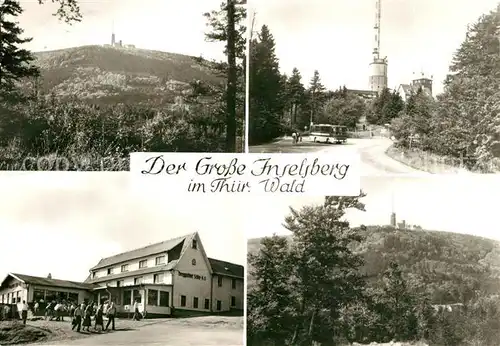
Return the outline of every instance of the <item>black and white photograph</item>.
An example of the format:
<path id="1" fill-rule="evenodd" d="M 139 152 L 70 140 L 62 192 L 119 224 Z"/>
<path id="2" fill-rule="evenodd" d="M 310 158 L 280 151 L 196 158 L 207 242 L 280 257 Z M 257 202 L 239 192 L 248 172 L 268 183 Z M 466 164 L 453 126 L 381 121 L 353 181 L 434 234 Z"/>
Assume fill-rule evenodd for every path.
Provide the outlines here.
<path id="1" fill-rule="evenodd" d="M 500 102 L 500 8 L 497 0 L 457 0 L 452 2 L 441 0 L 357 0 L 353 1 L 297 0 L 250 0 L 248 9 L 250 31 L 249 94 L 249 151 L 259 153 L 299 153 L 318 152 L 335 153 L 348 146 L 360 152 L 364 173 L 368 175 L 392 174 L 449 173 L 498 173 L 500 169 L 500 139 L 498 106 Z"/>
<path id="2" fill-rule="evenodd" d="M 0 208 L 0 233 L 2 240 L 0 255 L 0 344 L 5 345 L 32 345 L 37 344 L 68 345 L 243 345 L 244 335 L 243 327 L 246 253 L 244 226 L 244 210 L 239 199 L 211 197 L 191 198 L 164 195 L 149 187 L 131 189 L 127 173 L 86 173 L 82 175 L 60 172 L 18 172 L 18 176 L 4 171 L 0 180 L 0 193 L 3 197 Z"/>
<path id="3" fill-rule="evenodd" d="M 498 231 L 498 208 L 493 202 L 500 194 L 500 185 L 493 175 L 451 175 L 435 177 L 401 175 L 397 177 L 381 176 L 363 178 L 359 197 L 306 197 L 302 196 L 266 198 L 259 197 L 247 198 L 247 208 L 252 211 L 252 218 L 245 228 L 248 239 L 247 280 L 247 345 L 316 345 L 471 346 L 496 346 L 500 344 L 500 235 Z"/>
<path id="4" fill-rule="evenodd" d="M 247 32 L 246 0 L 97 0 L 91 1 L 69 0 L 0 0 L 0 170 L 129 171 L 129 153 L 137 152 L 245 152 L 245 72 Z"/>

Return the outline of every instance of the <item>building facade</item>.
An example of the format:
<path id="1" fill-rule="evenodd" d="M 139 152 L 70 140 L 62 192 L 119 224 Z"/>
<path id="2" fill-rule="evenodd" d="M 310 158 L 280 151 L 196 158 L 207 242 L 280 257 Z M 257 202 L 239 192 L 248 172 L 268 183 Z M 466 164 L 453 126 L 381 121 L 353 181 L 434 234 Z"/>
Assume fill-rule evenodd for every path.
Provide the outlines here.
<path id="1" fill-rule="evenodd" d="M 421 89 L 424 93 L 430 97 L 433 97 L 433 88 L 432 90 L 433 81 L 432 76 L 428 77 L 423 73 L 418 77 L 414 77 L 410 84 L 402 84 L 398 87 L 397 91 L 403 99 L 404 101 L 408 101 L 409 97 L 413 94 L 417 92 Z"/>
<path id="2" fill-rule="evenodd" d="M 30 282 L 21 279 L 29 277 L 10 273 L 0 288 L 0 297 L 6 295 L 7 303 L 11 304 L 14 296 L 16 303 L 24 301 L 28 302 L 66 299 L 81 302 L 88 300 L 101 303 L 109 300 L 114 301 L 119 314 L 132 313 L 135 301 L 139 306 L 139 310 L 149 316 L 165 316 L 184 313 L 220 313 L 232 311 L 242 314 L 243 308 L 244 276 L 243 266 L 208 258 L 199 237 L 198 232 L 102 259 L 91 269 L 88 278 L 82 283 L 40 278 L 35 279 L 45 281 L 46 285 L 37 285 L 28 290 Z M 41 288 L 45 289 L 42 299 Z"/>
<path id="3" fill-rule="evenodd" d="M 46 278 L 32 276 L 14 273 L 9 273 L 0 286 L 0 304 L 17 305 L 19 311 L 24 300 L 29 303 L 40 302 L 62 301 L 87 302 L 92 298 L 92 291 L 95 286 L 84 283 Z"/>

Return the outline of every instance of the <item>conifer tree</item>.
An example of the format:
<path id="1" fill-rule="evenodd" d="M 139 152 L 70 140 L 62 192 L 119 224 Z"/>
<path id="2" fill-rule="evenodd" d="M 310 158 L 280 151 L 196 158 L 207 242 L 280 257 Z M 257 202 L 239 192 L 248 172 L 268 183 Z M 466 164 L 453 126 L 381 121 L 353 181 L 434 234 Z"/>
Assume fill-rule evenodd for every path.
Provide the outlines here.
<path id="1" fill-rule="evenodd" d="M 335 330 L 336 321 L 339 316 L 339 310 L 342 305 L 357 299 L 361 296 L 364 285 L 364 280 L 357 270 L 363 263 L 362 257 L 353 253 L 349 246 L 354 242 L 359 242 L 364 237 L 356 230 L 352 229 L 344 218 L 346 211 L 353 208 L 364 211 L 364 204 L 359 200 L 366 195 L 362 191 L 359 197 L 326 197 L 323 206 L 308 206 L 298 210 L 291 209 L 291 214 L 285 220 L 284 226 L 291 232 L 293 241 L 292 252 L 293 272 L 291 273 L 294 279 L 293 286 L 298 295 L 298 309 L 294 333 L 290 343 L 293 344 L 299 340 L 318 341 L 332 340 Z M 327 314 L 319 317 L 325 310 Z"/>
<path id="2" fill-rule="evenodd" d="M 14 0 L 4 0 L 0 5 L 0 100 L 6 99 L 7 95 L 14 96 L 11 94 L 17 90 L 16 83 L 22 79 L 28 77 L 35 77 L 39 75 L 39 70 L 33 65 L 34 57 L 31 52 L 20 47 L 22 44 L 30 42 L 32 38 L 21 38 L 23 30 L 13 19 L 19 16 L 23 11 L 18 1 Z"/>
<path id="3" fill-rule="evenodd" d="M 242 0 L 228 0 L 221 3 L 219 10 L 204 14 L 212 31 L 206 34 L 207 39 L 211 41 L 225 42 L 225 53 L 227 57 L 227 63 L 217 64 L 211 65 L 226 77 L 225 99 L 226 129 L 226 152 L 236 152 L 236 143 L 238 123 L 237 115 L 238 103 L 238 92 L 244 95 L 244 89 L 242 85 L 244 78 L 244 69 L 246 33 L 245 21 L 246 15 L 246 9 L 240 5 L 247 2 Z M 242 124 L 243 117 L 243 113 L 239 120 Z M 240 72 L 240 78 L 238 78 L 238 72 Z"/>
<path id="4" fill-rule="evenodd" d="M 249 88 L 250 96 L 249 94 L 250 107 L 249 124 L 250 142 L 255 143 L 267 141 L 277 137 L 281 134 L 281 119 L 284 109 L 282 96 L 283 80 L 279 70 L 279 63 L 275 51 L 275 41 L 268 27 L 264 24 L 257 38 L 250 43 L 250 49 L 251 53 L 250 60 L 249 76 L 250 82 Z"/>
<path id="5" fill-rule="evenodd" d="M 470 166 L 488 170 L 488 164 L 494 161 L 498 162 L 500 155 L 500 122 L 499 117 L 500 91 L 500 15 L 498 7 L 496 10 L 484 15 L 475 23 L 469 26 L 465 39 L 455 54 L 453 61 L 450 67 L 450 73 L 445 82 L 445 91 L 440 100 L 440 106 L 433 123 L 435 133 L 433 150 L 438 153 L 456 156 L 471 155 L 472 161 L 468 161 Z"/>
<path id="6" fill-rule="evenodd" d="M 324 104 L 325 98 L 325 93 L 326 89 L 324 85 L 322 84 L 320 76 L 319 71 L 315 70 L 312 78 L 311 79 L 309 87 L 307 91 L 308 99 L 308 106 L 310 114 L 310 122 L 315 123 L 315 116 L 319 113 L 321 109 Z"/>

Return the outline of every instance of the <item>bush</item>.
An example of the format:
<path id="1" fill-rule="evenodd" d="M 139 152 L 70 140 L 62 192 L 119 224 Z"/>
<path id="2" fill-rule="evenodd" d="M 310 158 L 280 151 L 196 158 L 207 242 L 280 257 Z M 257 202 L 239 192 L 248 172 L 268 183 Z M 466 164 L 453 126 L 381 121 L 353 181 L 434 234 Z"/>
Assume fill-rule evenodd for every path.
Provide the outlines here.
<path id="1" fill-rule="evenodd" d="M 22 104 L 10 105 L 0 105 L 1 114 L 0 121 L 0 169 L 26 169 L 26 159 L 35 160 L 46 157 L 49 162 L 56 162 L 55 158 L 65 158 L 69 166 L 64 168 L 50 164 L 45 169 L 55 170 L 59 169 L 78 170 L 121 170 L 128 169 L 128 157 L 131 152 L 222 152 L 224 148 L 225 126 L 223 119 L 223 110 L 217 105 L 190 105 L 189 109 L 177 107 L 152 108 L 144 106 L 123 105 L 111 106 L 91 105 L 75 100 L 66 103 L 54 99 L 30 101 Z"/>

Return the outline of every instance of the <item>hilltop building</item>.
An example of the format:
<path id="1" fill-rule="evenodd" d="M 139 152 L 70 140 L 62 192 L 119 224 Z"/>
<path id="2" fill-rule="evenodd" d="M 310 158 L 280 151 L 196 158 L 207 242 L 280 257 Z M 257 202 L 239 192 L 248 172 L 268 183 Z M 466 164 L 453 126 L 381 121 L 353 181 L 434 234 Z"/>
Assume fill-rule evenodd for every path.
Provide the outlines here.
<path id="1" fill-rule="evenodd" d="M 102 303 L 108 300 L 115 301 L 119 315 L 129 313 L 134 302 L 138 301 L 141 312 L 147 312 L 147 316 L 168 316 L 195 313 L 208 313 L 228 311 L 243 312 L 244 270 L 243 266 L 207 257 L 198 232 L 158 243 L 102 259 L 89 270 L 90 274 L 84 282 L 77 282 L 12 273 L 8 274 L 0 286 L 0 304 L 19 304 L 24 300 L 31 306 L 36 302 L 47 302 L 55 300 L 69 300 L 80 303 L 91 301 Z"/>
<path id="2" fill-rule="evenodd" d="M 135 45 L 131 44 L 124 44 L 122 40 L 116 41 L 116 36 L 114 32 L 114 30 L 111 35 L 111 42 L 110 44 L 106 44 L 105 46 L 117 48 L 121 48 L 134 49 L 136 48 Z"/>
<path id="3" fill-rule="evenodd" d="M 417 92 L 421 88 L 428 96 L 433 97 L 433 93 L 432 89 L 433 83 L 433 76 L 428 76 L 421 72 L 419 76 L 415 76 L 415 73 L 412 81 L 408 84 L 402 84 L 398 87 L 397 91 L 403 99 L 403 100 L 407 101 L 412 94 Z"/>

